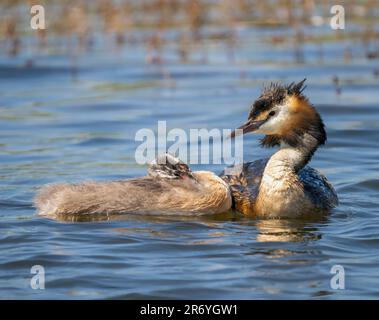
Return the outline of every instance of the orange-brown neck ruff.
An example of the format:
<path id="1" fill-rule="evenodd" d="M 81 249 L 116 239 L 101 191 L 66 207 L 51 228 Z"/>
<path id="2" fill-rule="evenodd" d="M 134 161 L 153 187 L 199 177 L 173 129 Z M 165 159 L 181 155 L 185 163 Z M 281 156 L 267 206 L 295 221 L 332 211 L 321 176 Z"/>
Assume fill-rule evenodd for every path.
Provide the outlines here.
<path id="1" fill-rule="evenodd" d="M 298 149 L 303 155 L 303 157 L 296 166 L 296 170 L 298 170 L 308 163 L 311 158 L 318 147 L 326 142 L 326 134 L 323 122 L 320 116 L 317 112 L 314 107 L 310 105 L 308 99 L 302 96 L 290 96 L 287 103 L 290 114 L 290 119 L 280 130 L 278 134 L 265 136 L 261 141 L 261 145 L 264 147 L 269 147 L 285 145 Z"/>

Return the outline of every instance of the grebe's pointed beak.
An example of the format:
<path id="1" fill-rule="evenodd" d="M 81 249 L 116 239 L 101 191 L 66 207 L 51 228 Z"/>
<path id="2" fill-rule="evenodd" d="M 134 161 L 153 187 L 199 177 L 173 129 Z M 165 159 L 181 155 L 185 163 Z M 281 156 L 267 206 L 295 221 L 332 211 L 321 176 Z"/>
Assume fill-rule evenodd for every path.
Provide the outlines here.
<path id="1" fill-rule="evenodd" d="M 246 134 L 247 133 L 252 132 L 258 129 L 266 120 L 260 120 L 256 121 L 252 120 L 248 120 L 248 121 L 239 127 L 231 133 L 230 138 L 233 138 L 238 135 L 242 133 L 242 134 Z"/>

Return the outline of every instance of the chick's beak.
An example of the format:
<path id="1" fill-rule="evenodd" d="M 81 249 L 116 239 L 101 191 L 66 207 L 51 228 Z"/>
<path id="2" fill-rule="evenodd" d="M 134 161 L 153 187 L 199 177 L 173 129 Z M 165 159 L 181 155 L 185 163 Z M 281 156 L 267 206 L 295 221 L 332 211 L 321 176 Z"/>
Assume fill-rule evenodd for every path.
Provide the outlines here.
<path id="1" fill-rule="evenodd" d="M 252 120 L 248 120 L 248 121 L 239 127 L 231 133 L 230 137 L 233 138 L 237 135 L 241 133 L 239 132 L 236 131 L 238 130 L 242 130 L 242 134 L 244 134 L 255 131 L 256 130 L 266 121 L 264 120 L 258 120 L 256 121 Z"/>

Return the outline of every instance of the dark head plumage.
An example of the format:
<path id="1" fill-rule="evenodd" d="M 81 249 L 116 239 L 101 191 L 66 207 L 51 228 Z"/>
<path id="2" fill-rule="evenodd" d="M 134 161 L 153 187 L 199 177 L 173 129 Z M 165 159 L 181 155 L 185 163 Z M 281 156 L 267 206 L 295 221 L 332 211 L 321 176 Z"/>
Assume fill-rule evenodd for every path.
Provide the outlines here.
<path id="1" fill-rule="evenodd" d="M 272 82 L 268 85 L 264 86 L 262 92 L 260 96 L 254 103 L 249 114 L 249 118 L 254 118 L 258 116 L 262 112 L 266 111 L 270 109 L 275 105 L 279 105 L 284 101 L 286 97 L 291 96 L 296 96 L 306 100 L 306 97 L 302 94 L 306 87 L 304 85 L 306 78 L 298 83 L 293 82 L 288 85 L 284 85 L 278 82 Z"/>
<path id="2" fill-rule="evenodd" d="M 297 83 L 293 82 L 288 85 L 284 85 L 279 83 L 271 83 L 263 88 L 261 95 L 254 103 L 249 113 L 248 121 L 238 129 L 243 129 L 243 133 L 253 132 L 262 133 L 266 135 L 261 141 L 261 145 L 265 147 L 271 147 L 284 144 L 297 148 L 307 148 L 316 150 L 318 146 L 325 143 L 326 139 L 326 134 L 323 122 L 320 116 L 303 92 L 306 87 L 304 84 L 306 79 Z"/>

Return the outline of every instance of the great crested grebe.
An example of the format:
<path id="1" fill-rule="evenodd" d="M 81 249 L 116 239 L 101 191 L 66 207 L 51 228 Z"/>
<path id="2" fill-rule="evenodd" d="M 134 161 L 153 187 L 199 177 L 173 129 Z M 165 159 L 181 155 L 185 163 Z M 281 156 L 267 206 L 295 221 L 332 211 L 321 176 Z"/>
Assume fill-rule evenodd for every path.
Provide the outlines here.
<path id="1" fill-rule="evenodd" d="M 148 176 L 139 178 L 105 182 L 85 182 L 78 184 L 63 184 L 47 185 L 40 190 L 35 199 L 35 204 L 39 215 L 55 218 L 66 218 L 72 216 L 109 215 L 126 213 L 149 214 L 189 214 L 196 215 L 221 213 L 230 209 L 232 204 L 231 196 L 228 185 L 220 178 L 212 172 L 204 171 L 192 172 L 187 165 L 169 154 L 163 154 L 153 161 L 148 170 Z"/>
<path id="2" fill-rule="evenodd" d="M 285 217 L 290 218 L 327 212 L 338 204 L 338 198 L 332 186 L 322 174 L 307 165 L 317 148 L 326 142 L 326 134 L 321 117 L 303 93 L 305 80 L 286 86 L 274 83 L 265 88 L 260 96 L 254 103 L 248 116 L 248 121 L 239 128 L 245 134 L 251 132 L 265 134 L 265 136 L 261 141 L 261 145 L 265 147 L 280 146 L 279 150 L 268 159 L 261 159 L 253 162 L 245 163 L 240 167 L 229 168 L 220 175 L 228 184 L 231 190 L 235 209 L 243 213 L 263 217 Z M 236 134 L 232 132 L 232 137 Z"/>

